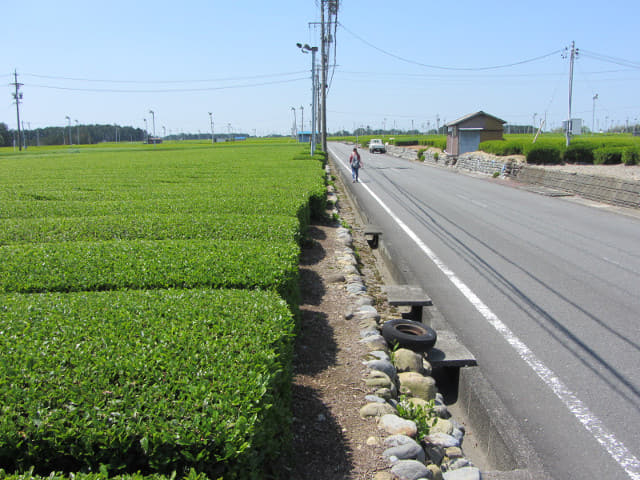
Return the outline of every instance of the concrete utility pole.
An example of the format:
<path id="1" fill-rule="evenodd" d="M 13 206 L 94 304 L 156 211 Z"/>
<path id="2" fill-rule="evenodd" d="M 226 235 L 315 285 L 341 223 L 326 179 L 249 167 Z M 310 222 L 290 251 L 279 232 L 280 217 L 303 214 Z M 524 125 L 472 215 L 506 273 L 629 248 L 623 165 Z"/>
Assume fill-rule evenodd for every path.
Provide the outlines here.
<path id="1" fill-rule="evenodd" d="M 326 99 L 328 87 L 327 83 L 328 61 L 330 50 L 330 44 L 336 42 L 331 33 L 331 27 L 337 24 L 337 14 L 339 6 L 339 0 L 321 0 L 321 56 L 322 78 L 321 82 L 322 86 L 321 97 L 321 129 L 322 147 L 323 151 L 327 152 L 327 146 L 326 139 L 327 135 L 326 114 Z M 327 10 L 327 14 L 325 18 L 325 7 Z"/>
<path id="2" fill-rule="evenodd" d="M 73 145 L 72 144 L 72 139 L 71 122 L 71 118 L 68 116 L 64 117 L 68 120 L 69 134 L 69 146 Z"/>
<path id="3" fill-rule="evenodd" d="M 592 133 L 593 135 L 596 131 L 595 118 L 595 112 L 596 100 L 598 99 L 598 95 L 597 93 L 593 96 L 592 101 L 593 99 L 592 118 Z"/>
<path id="4" fill-rule="evenodd" d="M 301 128 L 300 126 L 302 133 L 304 130 L 304 108 L 301 104 L 300 108 L 301 114 Z"/>
<path id="5" fill-rule="evenodd" d="M 292 106 L 291 105 L 291 110 L 293 113 L 293 120 L 292 135 L 296 140 L 297 142 L 297 124 L 296 109 Z"/>
<path id="6" fill-rule="evenodd" d="M 155 114 L 153 110 L 149 110 L 149 112 L 152 116 L 153 135 L 153 140 L 154 148 L 156 144 L 156 140 L 155 121 Z"/>
<path id="7" fill-rule="evenodd" d="M 213 122 L 212 112 L 208 112 L 210 117 L 211 135 L 212 146 L 215 142 L 214 137 L 214 120 Z"/>
<path id="8" fill-rule="evenodd" d="M 578 49 L 575 48 L 575 41 L 572 41 L 569 55 L 570 57 L 569 80 L 568 108 L 568 118 L 566 128 L 566 146 L 570 145 L 572 130 L 572 93 L 573 77 L 573 73 L 575 58 L 578 54 Z"/>
<path id="9" fill-rule="evenodd" d="M 15 87 L 15 92 L 13 95 L 16 105 L 17 121 L 17 125 L 18 137 L 17 141 L 20 152 L 22 149 L 21 135 L 20 118 L 20 113 L 19 106 L 24 94 L 18 91 L 23 84 L 18 82 L 17 76 L 17 72 L 18 71 L 14 70 L 14 83 L 10 84 Z"/>

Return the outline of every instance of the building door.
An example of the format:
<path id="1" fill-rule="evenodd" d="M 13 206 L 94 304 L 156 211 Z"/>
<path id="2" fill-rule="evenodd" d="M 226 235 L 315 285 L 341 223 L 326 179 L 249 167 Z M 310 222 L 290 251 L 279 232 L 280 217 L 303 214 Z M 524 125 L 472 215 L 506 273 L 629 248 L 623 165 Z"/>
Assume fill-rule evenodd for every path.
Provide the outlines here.
<path id="1" fill-rule="evenodd" d="M 459 154 L 475 151 L 477 150 L 480 142 L 480 131 L 460 131 L 459 142 L 460 149 L 459 150 Z"/>

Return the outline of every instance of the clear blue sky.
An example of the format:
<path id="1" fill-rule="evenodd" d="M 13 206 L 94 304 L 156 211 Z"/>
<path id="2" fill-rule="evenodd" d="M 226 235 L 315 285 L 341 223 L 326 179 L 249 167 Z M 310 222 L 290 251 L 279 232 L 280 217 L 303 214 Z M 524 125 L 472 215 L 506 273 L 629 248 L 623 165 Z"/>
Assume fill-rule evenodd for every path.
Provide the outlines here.
<path id="1" fill-rule="evenodd" d="M 17 70 L 22 87 L 21 119 L 32 128 L 67 124 L 66 116 L 80 123 L 113 123 L 143 127 L 145 117 L 151 130 L 151 110 L 155 111 L 156 133 L 210 132 L 208 112 L 212 112 L 216 131 L 241 131 L 260 135 L 291 132 L 294 106 L 299 125 L 302 108 L 307 130 L 311 116 L 311 58 L 296 48 L 296 42 L 318 45 L 319 6 L 315 0 L 282 0 L 275 2 L 250 0 L 114 1 L 108 2 L 22 0 L 3 4 L 1 80 L 5 91 L 0 120 L 15 129 L 16 117 L 11 95 L 12 73 Z M 460 0 L 456 2 L 413 0 L 397 2 L 343 0 L 340 5 L 336 42 L 337 50 L 328 99 L 328 131 L 365 126 L 403 129 L 433 127 L 481 109 L 514 124 L 528 124 L 546 117 L 548 126 L 557 127 L 567 118 L 569 63 L 559 52 L 574 41 L 580 52 L 574 68 L 573 113 L 591 127 L 595 93 L 596 127 L 640 122 L 640 54 L 638 38 L 640 2 L 626 0 L 509 2 Z M 486 67 L 513 64 L 543 56 L 540 60 L 503 68 L 482 70 Z"/>

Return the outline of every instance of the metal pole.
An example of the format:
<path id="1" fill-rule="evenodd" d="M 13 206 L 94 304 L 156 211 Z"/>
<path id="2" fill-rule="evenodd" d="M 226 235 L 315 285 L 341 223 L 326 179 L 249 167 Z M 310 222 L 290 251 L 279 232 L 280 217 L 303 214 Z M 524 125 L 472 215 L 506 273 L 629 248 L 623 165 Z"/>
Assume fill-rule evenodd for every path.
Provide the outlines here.
<path id="1" fill-rule="evenodd" d="M 69 116 L 64 117 L 68 120 L 69 132 L 69 146 L 73 145 L 72 144 L 71 129 L 71 120 Z"/>
<path id="2" fill-rule="evenodd" d="M 22 95 L 19 91 L 19 89 L 23 84 L 19 83 L 17 77 L 17 70 L 14 70 L 14 81 L 15 91 L 14 96 L 16 104 L 17 122 L 18 139 L 18 143 L 19 151 L 23 150 L 22 149 L 21 136 L 21 131 L 20 112 L 19 108 L 20 100 L 22 99 Z"/>

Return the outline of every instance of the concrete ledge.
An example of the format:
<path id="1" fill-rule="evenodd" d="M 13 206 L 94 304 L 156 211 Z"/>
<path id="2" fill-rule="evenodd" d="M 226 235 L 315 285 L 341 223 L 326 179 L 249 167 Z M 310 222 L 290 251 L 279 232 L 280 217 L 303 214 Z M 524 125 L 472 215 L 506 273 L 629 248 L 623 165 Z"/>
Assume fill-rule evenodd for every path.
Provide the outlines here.
<path id="1" fill-rule="evenodd" d="M 457 407 L 461 410 L 475 434 L 475 438 L 495 471 L 483 472 L 483 479 L 552 479 L 541 469 L 541 462 L 530 443 L 521 433 L 515 420 L 487 381 L 479 368 L 468 367 L 460 369 L 459 374 Z"/>
<path id="2" fill-rule="evenodd" d="M 627 181 L 615 178 L 565 172 L 551 171 L 530 166 L 522 166 L 516 176 L 517 180 L 524 183 L 539 185 L 546 187 L 563 190 L 583 197 L 587 199 L 624 207 L 640 208 L 640 182 Z"/>

